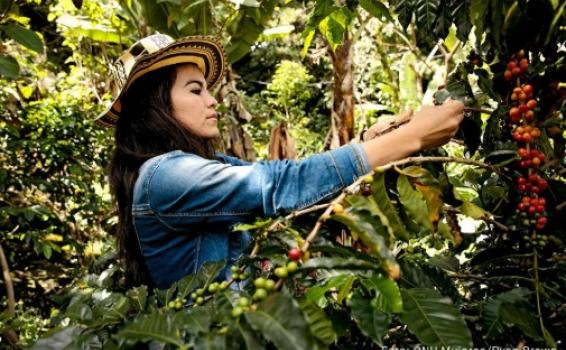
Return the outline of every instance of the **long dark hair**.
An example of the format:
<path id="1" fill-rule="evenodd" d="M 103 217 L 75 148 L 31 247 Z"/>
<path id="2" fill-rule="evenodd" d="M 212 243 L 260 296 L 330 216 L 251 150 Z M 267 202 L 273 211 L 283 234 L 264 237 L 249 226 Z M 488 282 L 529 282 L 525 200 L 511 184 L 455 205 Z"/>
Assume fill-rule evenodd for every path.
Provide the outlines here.
<path id="1" fill-rule="evenodd" d="M 137 80 L 121 99 L 122 108 L 115 132 L 115 149 L 109 167 L 110 186 L 118 212 L 119 220 L 116 233 L 120 260 L 124 265 L 126 273 L 126 285 L 130 287 L 142 284 L 153 286 L 140 247 L 138 238 L 134 229 L 132 215 L 133 188 L 137 178 L 140 166 L 148 159 L 173 150 L 180 150 L 192 153 L 208 159 L 213 159 L 215 155 L 213 141 L 195 136 L 181 126 L 172 115 L 171 90 L 176 80 L 176 70 L 174 66 L 169 66 L 147 74 Z"/>

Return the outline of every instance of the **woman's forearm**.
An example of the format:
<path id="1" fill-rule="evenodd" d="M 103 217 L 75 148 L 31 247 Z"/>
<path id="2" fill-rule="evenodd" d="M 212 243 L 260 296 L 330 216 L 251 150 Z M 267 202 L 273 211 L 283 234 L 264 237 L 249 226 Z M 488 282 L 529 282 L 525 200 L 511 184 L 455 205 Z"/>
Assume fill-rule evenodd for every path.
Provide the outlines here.
<path id="1" fill-rule="evenodd" d="M 410 156 L 411 154 L 421 149 L 421 142 L 419 138 L 416 134 L 412 132 L 411 128 L 401 127 L 381 136 L 365 142 L 362 145 L 367 155 L 369 164 L 372 168 L 376 166 L 381 165 Z"/>

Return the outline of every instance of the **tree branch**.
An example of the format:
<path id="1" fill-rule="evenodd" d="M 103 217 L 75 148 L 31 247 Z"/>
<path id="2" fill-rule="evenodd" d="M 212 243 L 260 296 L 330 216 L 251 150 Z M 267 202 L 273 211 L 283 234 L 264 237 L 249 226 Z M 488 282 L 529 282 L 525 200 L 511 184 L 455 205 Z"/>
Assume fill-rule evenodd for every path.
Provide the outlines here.
<path id="1" fill-rule="evenodd" d="M 6 288 L 7 296 L 7 302 L 8 306 L 7 311 L 9 316 L 15 316 L 15 296 L 14 289 L 10 273 L 8 262 L 5 255 L 1 243 L 0 245 L 0 264 L 2 268 L 4 283 Z M 19 338 L 17 333 L 14 330 L 8 329 L 1 334 L 7 339 L 11 346 L 17 349 L 22 348 L 18 345 L 19 343 Z"/>

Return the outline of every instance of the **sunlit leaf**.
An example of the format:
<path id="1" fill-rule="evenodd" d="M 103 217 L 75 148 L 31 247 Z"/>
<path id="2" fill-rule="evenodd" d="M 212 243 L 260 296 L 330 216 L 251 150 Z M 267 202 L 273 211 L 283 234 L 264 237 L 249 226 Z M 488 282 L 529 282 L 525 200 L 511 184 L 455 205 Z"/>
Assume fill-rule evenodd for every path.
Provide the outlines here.
<path id="1" fill-rule="evenodd" d="M 480 207 L 470 202 L 464 202 L 460 207 L 459 209 L 461 210 L 463 214 L 468 216 L 474 219 L 479 220 L 477 219 L 487 218 L 491 217 L 491 214 Z"/>
<path id="2" fill-rule="evenodd" d="M 85 17 L 79 17 L 65 14 L 57 18 L 57 23 L 73 30 L 74 34 L 83 35 L 90 38 L 95 41 L 117 43 L 121 43 L 124 41 L 122 37 L 116 29 L 97 23 L 91 21 Z"/>
<path id="3" fill-rule="evenodd" d="M 378 269 L 379 266 L 374 265 L 367 261 L 354 258 L 321 257 L 323 258 L 311 258 L 300 267 L 306 269 L 314 268 L 317 269 L 345 269 L 356 270 L 360 269 L 364 270 L 371 269 Z"/>
<path id="4" fill-rule="evenodd" d="M 399 288 L 396 282 L 388 278 L 376 276 L 361 280 L 362 285 L 367 289 L 375 293 L 375 296 L 373 300 L 374 306 L 380 310 L 387 313 L 399 313 L 403 311 L 403 307 L 402 300 Z"/>
<path id="5" fill-rule="evenodd" d="M 433 230 L 431 222 L 429 219 L 428 207 L 421 193 L 413 188 L 406 176 L 400 175 L 397 180 L 397 187 L 399 194 L 400 201 L 407 210 L 416 223 L 420 225 L 429 231 Z"/>

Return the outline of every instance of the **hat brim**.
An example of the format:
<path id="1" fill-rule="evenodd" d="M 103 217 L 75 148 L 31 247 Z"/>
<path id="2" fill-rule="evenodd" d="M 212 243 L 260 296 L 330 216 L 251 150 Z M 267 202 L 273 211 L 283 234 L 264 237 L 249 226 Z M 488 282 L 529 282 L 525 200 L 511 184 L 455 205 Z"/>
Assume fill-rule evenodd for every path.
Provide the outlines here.
<path id="1" fill-rule="evenodd" d="M 226 58 L 225 53 L 220 43 L 213 36 L 190 36 L 179 39 L 167 46 L 153 53 L 146 55 L 135 63 L 124 85 L 118 95 L 106 109 L 95 120 L 97 124 L 107 127 L 114 127 L 118 120 L 121 109 L 120 98 L 137 79 L 148 73 L 168 66 L 187 63 L 191 63 L 196 64 L 203 73 L 208 89 L 212 89 L 220 83 L 224 75 L 226 67 Z"/>

